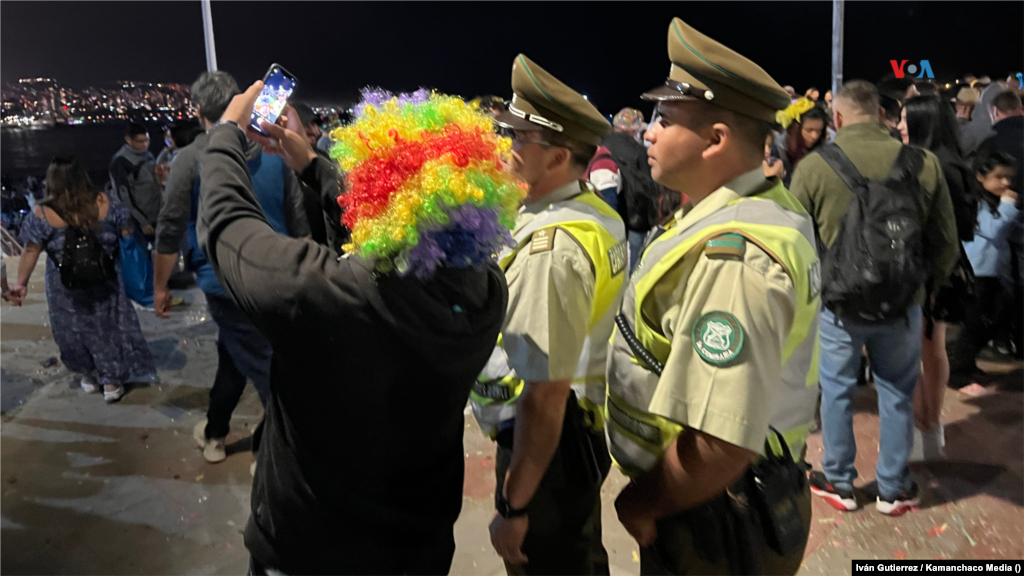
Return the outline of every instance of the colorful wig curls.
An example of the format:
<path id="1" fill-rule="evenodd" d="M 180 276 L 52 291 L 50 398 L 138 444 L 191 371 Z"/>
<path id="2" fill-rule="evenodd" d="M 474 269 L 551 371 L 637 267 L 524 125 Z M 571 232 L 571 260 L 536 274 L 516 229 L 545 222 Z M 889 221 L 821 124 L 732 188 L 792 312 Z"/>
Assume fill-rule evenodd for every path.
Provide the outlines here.
<path id="1" fill-rule="evenodd" d="M 347 192 L 338 199 L 344 211 L 343 223 L 352 230 L 352 243 L 344 248 L 376 261 L 377 270 L 428 277 L 441 265 L 459 268 L 478 266 L 492 259 L 503 247 L 514 245 L 510 232 L 515 222 L 519 205 L 526 189 L 503 167 L 501 157 L 511 151 L 511 141 L 494 133 L 492 118 L 458 98 L 421 89 L 413 93 L 396 95 L 380 89 L 366 89 L 354 111 L 354 122 L 331 132 L 332 145 L 330 152 L 347 174 Z"/>

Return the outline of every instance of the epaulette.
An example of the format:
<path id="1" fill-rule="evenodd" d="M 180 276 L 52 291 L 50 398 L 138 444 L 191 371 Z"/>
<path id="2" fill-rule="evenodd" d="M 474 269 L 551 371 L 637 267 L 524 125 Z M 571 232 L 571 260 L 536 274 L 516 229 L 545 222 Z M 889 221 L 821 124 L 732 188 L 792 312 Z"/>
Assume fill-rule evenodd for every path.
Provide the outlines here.
<path id="1" fill-rule="evenodd" d="M 707 257 L 713 259 L 720 259 L 743 260 L 746 246 L 746 240 L 742 235 L 733 233 L 723 233 L 723 234 L 713 237 L 707 241 L 704 252 Z"/>

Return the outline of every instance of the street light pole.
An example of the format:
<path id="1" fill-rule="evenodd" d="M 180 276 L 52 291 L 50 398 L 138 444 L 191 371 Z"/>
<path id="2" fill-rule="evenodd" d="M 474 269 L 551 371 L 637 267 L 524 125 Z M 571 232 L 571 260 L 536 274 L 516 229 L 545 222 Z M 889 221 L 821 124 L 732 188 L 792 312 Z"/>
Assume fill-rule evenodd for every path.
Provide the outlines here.
<path id="1" fill-rule="evenodd" d="M 832 45 L 832 93 L 834 98 L 842 84 L 843 74 L 843 49 L 844 27 L 844 0 L 833 0 L 833 19 L 832 26 L 833 30 Z"/>
<path id="2" fill-rule="evenodd" d="M 206 55 L 208 71 L 217 71 L 217 66 L 216 53 L 213 29 L 211 7 L 210 0 L 201 0 L 203 19 Z"/>

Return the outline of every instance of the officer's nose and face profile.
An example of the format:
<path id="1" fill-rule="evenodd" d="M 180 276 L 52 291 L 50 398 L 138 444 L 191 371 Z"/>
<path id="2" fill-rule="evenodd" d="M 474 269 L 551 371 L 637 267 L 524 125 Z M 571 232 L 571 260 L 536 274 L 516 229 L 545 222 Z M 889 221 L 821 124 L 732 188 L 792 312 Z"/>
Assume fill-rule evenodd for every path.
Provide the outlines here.
<path id="1" fill-rule="evenodd" d="M 543 180 L 547 172 L 551 158 L 550 152 L 554 149 L 544 140 L 543 135 L 540 131 L 528 131 L 518 130 L 513 133 L 512 166 L 517 176 L 532 187 Z"/>
<path id="2" fill-rule="evenodd" d="M 701 103 L 693 101 L 663 102 L 659 104 L 661 115 L 657 124 L 648 129 L 644 137 L 652 143 L 647 152 L 652 176 L 656 182 L 674 190 L 684 189 L 687 178 L 700 164 L 704 150 L 711 141 L 712 131 L 711 123 L 700 121 L 700 115 L 703 111 Z"/>

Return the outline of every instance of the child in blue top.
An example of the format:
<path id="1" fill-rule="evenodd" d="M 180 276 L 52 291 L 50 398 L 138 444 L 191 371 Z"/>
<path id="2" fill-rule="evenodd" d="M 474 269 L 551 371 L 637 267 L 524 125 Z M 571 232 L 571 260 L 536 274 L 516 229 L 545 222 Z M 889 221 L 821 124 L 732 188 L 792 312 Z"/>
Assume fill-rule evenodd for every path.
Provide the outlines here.
<path id="1" fill-rule="evenodd" d="M 1016 169 L 1016 159 L 1000 152 L 979 157 L 975 162 L 976 177 L 980 184 L 978 218 L 974 241 L 964 242 L 964 248 L 976 276 L 975 299 L 960 336 L 952 348 L 950 358 L 951 386 L 960 388 L 971 383 L 979 371 L 975 363 L 975 356 L 988 341 L 999 336 L 998 331 L 1007 302 L 1006 282 L 1001 279 L 1009 270 L 1010 250 L 1008 236 L 1019 211 L 1016 206 L 1017 193 L 1009 188 Z"/>
<path id="2" fill-rule="evenodd" d="M 978 158 L 975 163 L 976 176 L 984 191 L 979 201 L 978 218 L 975 240 L 964 243 L 964 248 L 973 267 L 976 277 L 999 278 L 1004 268 L 1004 261 L 1008 261 L 1009 253 L 1008 235 L 1012 222 L 1017 216 L 1018 211 L 1015 205 L 1018 194 L 1009 188 L 1015 172 L 1016 161 L 1013 157 L 1002 153 L 994 153 Z"/>

